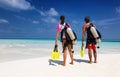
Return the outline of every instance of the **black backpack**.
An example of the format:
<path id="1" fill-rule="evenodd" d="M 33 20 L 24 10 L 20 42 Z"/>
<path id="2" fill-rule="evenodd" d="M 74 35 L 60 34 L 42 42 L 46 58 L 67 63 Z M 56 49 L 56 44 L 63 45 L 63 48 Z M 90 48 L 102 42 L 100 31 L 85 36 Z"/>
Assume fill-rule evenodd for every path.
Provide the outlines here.
<path id="1" fill-rule="evenodd" d="M 62 36 L 63 38 L 63 32 L 65 32 L 65 36 L 67 41 L 72 41 L 74 40 L 71 40 L 71 39 L 67 32 L 68 25 L 67 22 L 64 28 L 61 32 L 61 43 L 63 39 Z M 75 32 L 72 30 L 74 35 L 75 35 L 75 37 L 74 42 L 76 39 L 77 41 L 77 36 Z"/>

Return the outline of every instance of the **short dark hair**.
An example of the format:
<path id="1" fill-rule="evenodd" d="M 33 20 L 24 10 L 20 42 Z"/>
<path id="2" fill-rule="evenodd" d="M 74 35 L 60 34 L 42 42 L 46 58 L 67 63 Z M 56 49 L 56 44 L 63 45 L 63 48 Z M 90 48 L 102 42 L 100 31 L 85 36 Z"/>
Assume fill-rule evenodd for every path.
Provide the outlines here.
<path id="1" fill-rule="evenodd" d="M 86 16 L 84 20 L 85 20 L 86 23 L 89 23 L 90 21 L 90 17 L 88 16 Z"/>
<path id="2" fill-rule="evenodd" d="M 60 20 L 65 20 L 65 16 L 61 15 L 63 16 L 60 16 Z"/>

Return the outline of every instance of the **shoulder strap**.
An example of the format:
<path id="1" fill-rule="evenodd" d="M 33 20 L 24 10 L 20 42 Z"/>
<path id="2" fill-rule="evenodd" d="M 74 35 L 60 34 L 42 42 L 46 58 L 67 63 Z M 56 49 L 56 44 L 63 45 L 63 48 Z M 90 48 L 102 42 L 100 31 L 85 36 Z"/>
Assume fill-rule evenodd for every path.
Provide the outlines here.
<path id="1" fill-rule="evenodd" d="M 63 30 L 65 27 L 66 23 L 62 24 L 64 25 L 58 24 L 60 25 L 60 29 Z"/>
<path id="2" fill-rule="evenodd" d="M 94 24 L 92 23 L 90 23 L 90 26 L 94 27 Z"/>

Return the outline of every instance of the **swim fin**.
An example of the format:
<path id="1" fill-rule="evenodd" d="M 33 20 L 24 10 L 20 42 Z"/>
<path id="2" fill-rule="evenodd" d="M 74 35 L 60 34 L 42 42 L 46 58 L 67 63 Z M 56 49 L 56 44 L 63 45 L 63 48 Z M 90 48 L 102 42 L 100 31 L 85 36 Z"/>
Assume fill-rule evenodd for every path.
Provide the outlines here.
<path id="1" fill-rule="evenodd" d="M 55 59 L 60 59 L 60 55 L 59 51 L 56 51 L 55 54 Z"/>
<path id="2" fill-rule="evenodd" d="M 55 59 L 55 51 L 53 50 L 51 54 L 51 58 L 54 59 Z"/>
<path id="3" fill-rule="evenodd" d="M 83 57 L 84 57 L 84 46 L 82 46 L 80 52 L 80 56 Z"/>
<path id="4" fill-rule="evenodd" d="M 53 51 L 52 50 L 51 58 L 54 59 L 60 59 L 60 54 L 58 50 L 58 47 L 56 45 Z"/>

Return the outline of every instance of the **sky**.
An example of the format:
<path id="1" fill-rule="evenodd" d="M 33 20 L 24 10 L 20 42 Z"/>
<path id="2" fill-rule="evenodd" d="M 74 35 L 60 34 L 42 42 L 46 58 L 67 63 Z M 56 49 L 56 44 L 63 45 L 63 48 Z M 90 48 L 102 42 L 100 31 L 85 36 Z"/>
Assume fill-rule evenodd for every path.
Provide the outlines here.
<path id="1" fill-rule="evenodd" d="M 91 20 L 91 24 L 92 23 L 96 24 L 97 29 L 99 30 L 102 36 L 102 39 L 114 39 L 120 40 L 120 0 L 0 0 L 0 38 L 55 38 L 56 36 L 56 28 L 59 22 L 59 18 L 62 14 L 63 15 L 67 18 L 66 19 L 65 21 L 71 25 L 72 29 L 76 32 L 78 39 L 81 39 L 82 27 L 85 24 L 84 19 L 85 16 L 89 16 Z"/>

